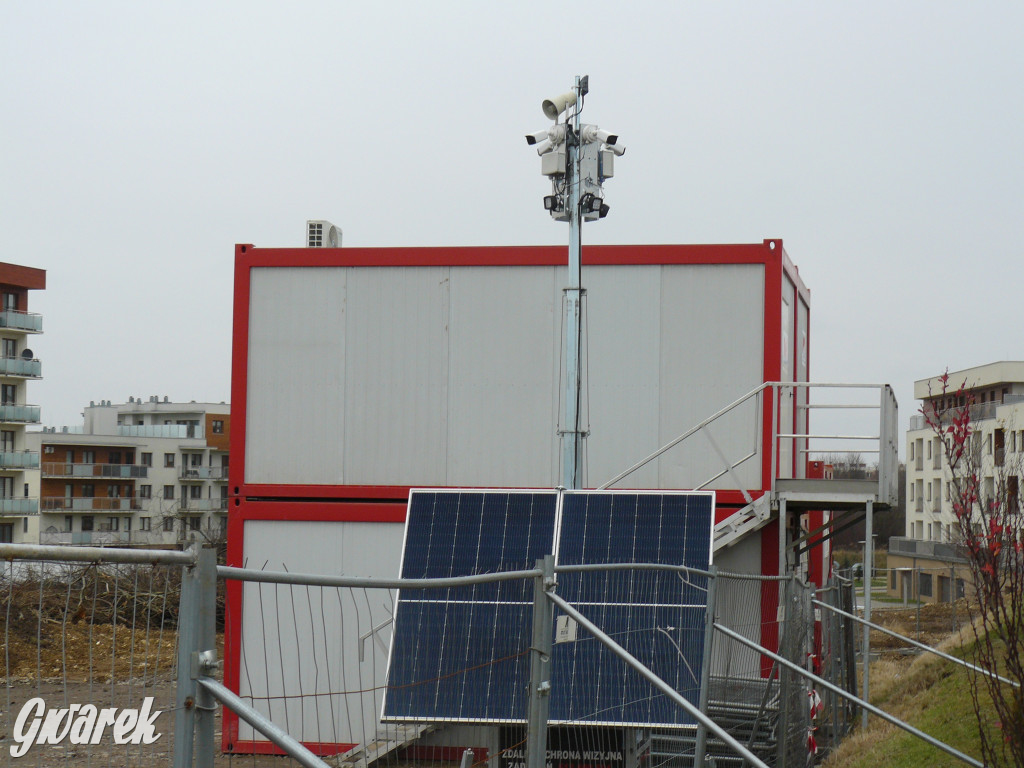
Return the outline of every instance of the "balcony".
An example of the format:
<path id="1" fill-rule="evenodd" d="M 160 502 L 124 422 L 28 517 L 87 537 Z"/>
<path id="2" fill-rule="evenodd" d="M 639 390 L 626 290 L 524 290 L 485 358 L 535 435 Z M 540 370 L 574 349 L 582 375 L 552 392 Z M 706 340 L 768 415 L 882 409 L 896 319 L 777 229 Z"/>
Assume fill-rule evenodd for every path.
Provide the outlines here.
<path id="1" fill-rule="evenodd" d="M 66 463 L 44 462 L 42 466 L 42 473 L 43 477 L 62 478 L 105 478 L 122 479 L 147 478 L 149 467 L 141 465 L 126 464 Z"/>
<path id="2" fill-rule="evenodd" d="M 0 497 L 0 516 L 26 516 L 37 515 L 39 512 L 39 500 L 36 498 L 12 498 Z"/>
<path id="3" fill-rule="evenodd" d="M 11 377 L 32 378 L 41 378 L 41 362 L 37 359 L 26 359 L 19 357 L 0 357 L 0 375 Z"/>
<path id="4" fill-rule="evenodd" d="M 0 407 L 0 423 L 9 423 L 36 424 L 40 422 L 41 411 L 40 406 L 19 404 L 2 404 Z"/>
<path id="5" fill-rule="evenodd" d="M 113 545 L 166 546 L 175 544 L 174 534 L 155 530 L 151 531 L 114 531 L 96 530 L 81 532 L 41 532 L 40 537 L 40 544 L 47 545 L 106 546 Z"/>
<path id="6" fill-rule="evenodd" d="M 180 502 L 180 510 L 182 513 L 195 512 L 218 511 L 226 511 L 229 501 L 225 498 L 206 498 L 204 499 L 182 499 Z"/>
<path id="7" fill-rule="evenodd" d="M 193 467 L 182 467 L 180 476 L 180 480 L 187 481 L 220 480 L 228 480 L 228 467 Z"/>
<path id="8" fill-rule="evenodd" d="M 7 328 L 19 330 L 31 333 L 42 333 L 42 315 L 35 313 L 24 312 L 13 310 L 4 310 L 0 312 L 0 328 Z"/>
<path id="9" fill-rule="evenodd" d="M 201 439 L 205 436 L 203 426 L 187 425 L 118 425 L 118 435 L 125 437 L 147 438 L 158 437 L 156 438 Z"/>
<path id="10" fill-rule="evenodd" d="M 115 498 L 105 497 L 43 497 L 42 502 L 42 511 L 47 513 L 58 512 L 130 511 L 137 511 L 141 509 L 137 499 L 120 497 Z"/>
<path id="11" fill-rule="evenodd" d="M 39 469 L 39 452 L 23 451 L 2 451 L 0 454 L 0 469 L 6 469 L 10 470 L 21 469 Z"/>

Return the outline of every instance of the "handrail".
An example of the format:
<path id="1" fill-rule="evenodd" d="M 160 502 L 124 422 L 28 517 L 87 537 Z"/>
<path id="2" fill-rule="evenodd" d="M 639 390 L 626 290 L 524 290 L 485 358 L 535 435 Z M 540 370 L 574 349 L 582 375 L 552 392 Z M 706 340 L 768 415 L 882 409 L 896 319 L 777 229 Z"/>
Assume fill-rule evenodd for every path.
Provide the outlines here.
<path id="1" fill-rule="evenodd" d="M 623 472 L 599 486 L 596 490 L 605 490 L 635 471 L 666 452 L 706 426 L 774 384 L 770 382 L 766 382 L 757 387 L 682 434 Z"/>
<path id="2" fill-rule="evenodd" d="M 787 440 L 804 441 L 802 448 L 797 446 L 794 456 L 808 453 L 807 440 L 827 440 L 870 441 L 877 442 L 878 448 L 857 449 L 864 453 L 875 453 L 879 454 L 878 499 L 890 504 L 895 500 L 898 460 L 898 445 L 896 411 L 896 402 L 890 386 L 886 384 L 829 382 L 792 382 L 770 381 L 761 384 L 725 406 L 598 487 L 598 491 L 607 489 L 697 433 L 703 431 L 718 419 L 753 399 L 759 399 L 766 390 L 772 390 L 770 444 L 765 444 L 761 432 L 765 415 L 764 406 L 756 407 L 755 428 L 755 450 L 734 463 L 717 452 L 725 468 L 697 487 L 703 487 L 728 473 L 738 483 L 732 470 L 764 451 L 770 451 L 770 460 L 766 468 L 770 476 L 761 478 L 761 486 L 773 489 L 778 475 L 780 442 Z M 843 409 L 876 410 L 879 414 L 877 430 L 866 434 L 830 434 L 819 432 L 799 434 L 779 423 L 780 405 L 780 393 L 784 390 L 809 390 L 813 388 L 878 390 L 880 396 L 876 403 L 840 403 L 818 404 L 794 402 L 793 408 L 806 413 L 811 409 Z M 739 487 L 746 497 L 748 489 Z"/>

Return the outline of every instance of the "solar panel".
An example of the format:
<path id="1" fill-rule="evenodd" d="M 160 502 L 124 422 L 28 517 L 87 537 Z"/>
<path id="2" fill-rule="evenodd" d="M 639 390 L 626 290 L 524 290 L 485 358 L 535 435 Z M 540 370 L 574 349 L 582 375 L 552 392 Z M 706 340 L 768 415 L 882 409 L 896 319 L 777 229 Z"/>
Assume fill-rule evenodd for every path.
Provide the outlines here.
<path id="1" fill-rule="evenodd" d="M 401 572 L 403 578 L 436 578 L 532 568 L 545 554 L 556 554 L 556 565 L 639 562 L 707 568 L 710 563 L 714 498 L 713 493 L 501 491 L 417 491 L 411 491 Z M 526 713 L 532 627 L 532 583 L 516 581 L 447 589 L 401 591 L 398 598 L 383 715 L 385 720 L 459 720 L 471 722 L 523 722 Z M 696 704 L 703 656 L 706 584 L 699 578 L 682 576 L 678 571 L 623 570 L 559 574 L 558 592 L 630 652 Z M 580 631 L 554 647 L 550 722 L 680 726 L 692 721 L 588 633 Z"/>
<path id="2" fill-rule="evenodd" d="M 515 722 L 523 720 L 530 660 L 526 651 L 532 631 L 533 583 L 521 579 L 460 588 L 399 591 L 383 712 L 385 719 L 422 720 L 451 719 L 477 721 Z M 553 548 L 557 495 L 554 491 L 525 492 L 494 491 L 466 492 L 412 490 L 410 496 L 401 574 L 402 578 L 437 578 L 530 569 Z"/>
<path id="3" fill-rule="evenodd" d="M 557 592 L 629 652 L 696 705 L 698 701 L 706 606 L 706 579 L 667 570 L 612 570 L 559 574 Z M 556 565 L 607 563 L 647 563 L 688 566 L 705 570 L 710 566 L 713 519 L 713 494 L 707 493 L 566 492 L 563 499 Z M 585 722 L 650 726 L 692 724 L 690 718 L 598 641 L 587 634 L 573 642 L 559 643 L 553 653 L 552 693 L 549 719 L 554 722 Z"/>

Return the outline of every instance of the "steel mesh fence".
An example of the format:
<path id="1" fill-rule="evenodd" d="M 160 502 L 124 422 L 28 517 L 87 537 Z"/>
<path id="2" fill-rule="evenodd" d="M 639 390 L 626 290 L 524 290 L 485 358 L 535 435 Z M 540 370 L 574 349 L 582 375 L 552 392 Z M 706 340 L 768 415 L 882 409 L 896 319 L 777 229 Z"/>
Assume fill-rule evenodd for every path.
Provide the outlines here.
<path id="1" fill-rule="evenodd" d="M 100 743 L 74 743 L 77 729 L 73 730 L 74 706 L 92 705 L 98 709 L 141 709 L 151 697 L 151 710 L 166 713 L 157 720 L 157 733 L 166 728 L 172 706 L 176 668 L 176 622 L 181 569 L 171 566 L 5 561 L 0 576 L 0 619 L 2 623 L 4 686 L 0 724 L 0 761 L 6 765 L 149 765 L 170 760 L 170 740 L 165 738 L 152 743 L 113 745 L 111 726 Z M 59 743 L 27 745 L 28 737 L 59 710 L 66 712 L 55 735 L 67 734 Z M 22 746 L 26 750 L 22 757 L 13 756 Z"/>

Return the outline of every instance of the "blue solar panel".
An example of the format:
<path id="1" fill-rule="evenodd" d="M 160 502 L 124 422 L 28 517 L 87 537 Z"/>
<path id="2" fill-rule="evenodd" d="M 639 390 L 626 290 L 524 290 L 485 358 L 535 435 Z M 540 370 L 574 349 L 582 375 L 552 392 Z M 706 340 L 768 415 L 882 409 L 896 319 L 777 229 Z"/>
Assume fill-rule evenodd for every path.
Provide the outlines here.
<path id="1" fill-rule="evenodd" d="M 532 568 L 543 555 L 556 553 L 556 564 L 657 563 L 706 569 L 710 563 L 714 498 L 712 493 L 574 492 L 529 491 L 413 491 L 410 499 L 401 575 L 405 578 L 436 578 Z M 524 721 L 532 628 L 532 583 L 517 581 L 450 589 L 401 591 L 397 604 L 383 718 L 401 720 Z M 692 702 L 697 702 L 704 638 L 706 580 L 674 571 L 623 570 L 559 574 L 557 592 Z M 675 726 L 692 723 L 685 714 L 582 629 L 574 641 L 557 643 L 553 653 L 550 721 Z"/>

